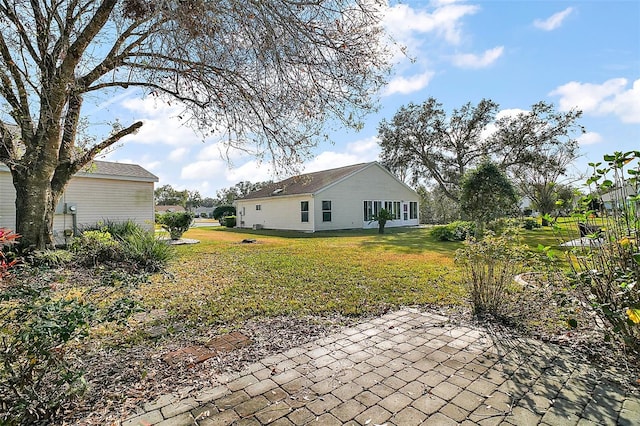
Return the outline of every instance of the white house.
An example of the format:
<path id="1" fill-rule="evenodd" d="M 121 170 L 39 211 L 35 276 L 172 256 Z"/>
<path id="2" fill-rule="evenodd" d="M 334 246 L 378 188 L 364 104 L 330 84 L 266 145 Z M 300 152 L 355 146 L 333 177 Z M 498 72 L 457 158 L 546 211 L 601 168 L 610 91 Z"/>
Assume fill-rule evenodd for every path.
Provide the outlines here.
<path id="1" fill-rule="evenodd" d="M 369 228 L 377 227 L 377 223 L 372 221 L 372 217 L 384 208 L 392 212 L 394 219 L 387 222 L 387 227 L 410 226 L 418 225 L 419 197 L 416 192 L 375 161 L 296 176 L 277 183 L 271 184 L 236 201 L 237 226 L 242 228 L 295 230 L 309 232 L 344 229 Z"/>
<path id="2" fill-rule="evenodd" d="M 86 225 L 93 225 L 100 221 L 108 220 L 117 222 L 131 220 L 148 229 L 152 229 L 154 221 L 154 183 L 158 181 L 157 177 L 138 165 L 99 161 L 95 161 L 72 177 L 57 207 L 54 219 L 54 236 L 56 244 L 65 243 L 65 235 Z M 16 220 L 15 191 L 9 169 L 0 162 L 0 227 L 15 229 Z"/>

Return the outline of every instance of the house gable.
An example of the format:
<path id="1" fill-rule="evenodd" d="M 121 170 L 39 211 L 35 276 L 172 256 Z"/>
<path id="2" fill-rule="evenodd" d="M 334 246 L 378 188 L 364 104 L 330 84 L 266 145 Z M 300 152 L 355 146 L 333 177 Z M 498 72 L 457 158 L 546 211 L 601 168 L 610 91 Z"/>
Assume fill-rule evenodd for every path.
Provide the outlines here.
<path id="1" fill-rule="evenodd" d="M 256 199 L 276 197 L 295 196 L 306 194 L 313 194 L 375 163 L 362 163 L 354 165 L 295 176 L 276 183 L 269 184 L 257 191 L 254 191 L 246 195 L 242 200 Z"/>

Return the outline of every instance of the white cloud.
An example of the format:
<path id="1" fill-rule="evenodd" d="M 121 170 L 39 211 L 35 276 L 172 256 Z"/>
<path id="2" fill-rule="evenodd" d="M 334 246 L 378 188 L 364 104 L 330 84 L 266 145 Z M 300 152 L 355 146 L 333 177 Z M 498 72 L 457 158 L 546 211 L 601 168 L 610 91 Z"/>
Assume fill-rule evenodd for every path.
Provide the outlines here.
<path id="1" fill-rule="evenodd" d="M 152 161 L 148 162 L 144 162 L 140 163 L 141 166 L 146 169 L 152 171 L 156 170 L 161 168 L 163 164 L 161 161 Z"/>
<path id="2" fill-rule="evenodd" d="M 248 153 L 239 149 L 226 146 L 224 143 L 220 142 L 216 143 L 211 142 L 206 144 L 198 153 L 196 157 L 200 160 L 222 159 L 233 163 L 246 161 Z"/>
<path id="3" fill-rule="evenodd" d="M 591 145 L 596 144 L 602 141 L 603 140 L 601 135 L 595 132 L 587 132 L 578 137 L 577 140 L 580 146 Z"/>
<path id="4" fill-rule="evenodd" d="M 160 144 L 174 146 L 194 145 L 200 143 L 202 139 L 195 133 L 193 129 L 183 126 L 168 117 L 163 119 L 142 119 L 144 124 L 137 133 L 124 137 L 122 141 L 128 143 L 151 144 Z"/>
<path id="5" fill-rule="evenodd" d="M 611 113 L 620 117 L 621 121 L 628 123 L 640 123 L 640 78 L 633 83 L 633 84 L 631 89 L 618 93 L 611 99 L 604 100 L 601 106 L 602 113 Z"/>
<path id="6" fill-rule="evenodd" d="M 402 43 L 406 43 L 413 38 L 413 33 L 427 33 L 434 32 L 452 44 L 458 44 L 461 39 L 461 26 L 460 22 L 462 18 L 468 15 L 474 14 L 479 10 L 479 6 L 463 4 L 456 4 L 452 2 L 440 2 L 432 13 L 422 10 L 416 10 L 405 4 L 398 4 L 391 7 L 385 12 L 384 22 L 385 26 L 392 36 Z"/>
<path id="7" fill-rule="evenodd" d="M 177 148 L 173 150 L 169 153 L 168 158 L 171 161 L 175 162 L 183 160 L 189 152 L 190 151 L 188 148 L 180 147 L 182 148 Z"/>
<path id="8" fill-rule="evenodd" d="M 407 77 L 400 76 L 393 79 L 389 82 L 384 92 L 385 97 L 395 94 L 408 94 L 419 91 L 428 86 L 429 83 L 435 73 L 428 70 L 427 72 Z"/>
<path id="9" fill-rule="evenodd" d="M 551 31 L 556 29 L 560 27 L 565 19 L 575 10 L 571 7 L 569 7 L 564 10 L 560 12 L 554 14 L 545 20 L 536 19 L 533 24 L 536 28 L 546 31 Z"/>
<path id="10" fill-rule="evenodd" d="M 230 184 L 226 186 L 231 186 L 241 181 L 260 182 L 274 179 L 273 169 L 270 164 L 260 162 L 255 160 L 251 160 L 241 165 L 242 166 L 227 169 L 225 173 L 225 179 Z"/>
<path id="11" fill-rule="evenodd" d="M 368 138 L 357 140 L 346 145 L 346 149 L 342 152 L 328 151 L 323 152 L 315 157 L 310 161 L 304 164 L 303 168 L 305 173 L 313 172 L 341 167 L 360 163 L 369 162 L 377 160 L 380 152 L 380 148 L 378 144 L 377 136 L 373 136 Z"/>
<path id="12" fill-rule="evenodd" d="M 325 151 L 315 157 L 304 165 L 304 172 L 308 173 L 337 168 L 349 165 L 360 163 L 358 156 L 350 153 L 342 153 L 331 151 Z"/>
<path id="13" fill-rule="evenodd" d="M 227 163 L 219 159 L 217 160 L 197 161 L 183 166 L 180 175 L 180 179 L 195 180 L 218 178 L 223 177 L 228 165 Z"/>
<path id="14" fill-rule="evenodd" d="M 634 81 L 631 88 L 627 89 L 628 81 L 624 78 L 609 79 L 601 84 L 570 82 L 559 87 L 548 94 L 552 96 L 559 96 L 559 108 L 565 112 L 575 107 L 581 110 L 586 114 L 603 115 L 613 114 L 618 116 L 623 123 L 640 123 L 640 79 Z"/>
<path id="15" fill-rule="evenodd" d="M 455 65 L 462 68 L 484 68 L 494 63 L 499 58 L 502 56 L 504 50 L 504 46 L 499 46 L 492 49 L 486 50 L 482 55 L 470 54 L 459 54 L 454 56 L 452 60 Z"/>
<path id="16" fill-rule="evenodd" d="M 377 136 L 371 136 L 371 137 L 359 140 L 352 142 L 347 145 L 347 151 L 359 156 L 361 162 L 368 162 L 377 160 L 379 156 L 381 150 L 379 144 L 379 140 Z"/>
<path id="17" fill-rule="evenodd" d="M 202 181 L 197 185 L 195 189 L 204 197 L 208 196 L 206 195 L 204 194 L 208 194 L 213 191 L 213 190 L 209 181 Z"/>
<path id="18" fill-rule="evenodd" d="M 186 180 L 200 181 L 197 185 L 205 192 L 215 192 L 215 190 L 232 186 L 241 181 L 248 181 L 255 182 L 273 180 L 274 176 L 273 170 L 270 164 L 261 162 L 256 160 L 249 160 L 246 155 L 242 164 L 235 166 L 220 158 L 216 159 L 201 160 L 193 162 L 184 166 L 179 177 Z"/>
<path id="19" fill-rule="evenodd" d="M 152 97 L 132 98 L 126 99 L 120 104 L 135 120 L 139 120 L 144 123 L 139 131 L 122 139 L 123 142 L 145 144 L 160 144 L 174 146 L 184 146 L 195 145 L 202 142 L 203 138 L 180 117 L 187 118 L 184 114 L 184 108 L 180 103 L 176 102 L 169 104 Z"/>

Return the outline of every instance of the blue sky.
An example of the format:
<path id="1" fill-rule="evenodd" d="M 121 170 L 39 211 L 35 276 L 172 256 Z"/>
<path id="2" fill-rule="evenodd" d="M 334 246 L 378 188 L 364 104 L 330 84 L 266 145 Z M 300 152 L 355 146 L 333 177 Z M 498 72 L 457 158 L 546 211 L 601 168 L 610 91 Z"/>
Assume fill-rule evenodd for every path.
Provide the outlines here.
<path id="1" fill-rule="evenodd" d="M 361 132 L 344 130 L 331 133 L 332 143 L 321 144 L 314 150 L 314 157 L 304 164 L 303 171 L 308 172 L 378 159 L 379 150 L 376 137 L 379 121 L 392 117 L 399 107 L 410 102 L 420 103 L 432 96 L 438 99 L 448 112 L 468 102 L 477 103 L 483 98 L 492 99 L 500 105 L 503 114 L 528 108 L 540 100 L 552 102 L 562 111 L 575 107 L 584 111 L 580 122 L 588 132 L 579 139 L 582 156 L 572 168 L 572 174 L 586 172 L 588 162 L 601 160 L 603 154 L 640 148 L 640 2 L 635 0 L 547 1 L 419 1 L 391 3 L 385 14 L 385 26 L 395 39 L 408 48 L 408 53 L 414 60 L 398 55 L 390 82 L 380 95 L 380 111 L 369 116 Z M 215 196 L 216 190 L 234 185 L 241 180 L 258 181 L 283 177 L 274 175 L 268 164 L 258 164 L 254 158 L 233 153 L 231 165 L 220 154 L 220 147 L 215 140 L 204 140 L 176 118 L 180 110 L 176 105 L 159 104 L 153 99 L 141 99 L 126 93 L 89 108 L 92 119 L 104 122 L 117 117 L 124 124 L 141 118 L 145 123 L 141 131 L 126 138 L 120 147 L 106 156 L 106 160 L 140 164 L 160 178 L 159 185 L 169 184 L 179 189 L 198 190 L 202 196 Z"/>

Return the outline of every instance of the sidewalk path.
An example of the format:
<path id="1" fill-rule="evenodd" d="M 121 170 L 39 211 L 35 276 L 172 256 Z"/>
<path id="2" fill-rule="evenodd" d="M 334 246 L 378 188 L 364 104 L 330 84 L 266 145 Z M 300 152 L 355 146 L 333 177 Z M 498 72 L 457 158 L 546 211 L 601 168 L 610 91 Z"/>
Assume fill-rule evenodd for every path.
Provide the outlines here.
<path id="1" fill-rule="evenodd" d="M 564 348 L 530 339 L 495 336 L 483 329 L 448 324 L 447 317 L 406 309 L 367 321 L 320 340 L 256 362 L 239 374 L 219 376 L 220 385 L 188 395 L 169 394 L 143 405 L 139 414 L 123 421 L 122 426 L 149 425 L 171 426 L 192 425 L 371 425 L 510 425 L 640 425 L 640 397 L 637 390 L 627 392 L 612 379 L 621 372 L 584 364 Z"/>

